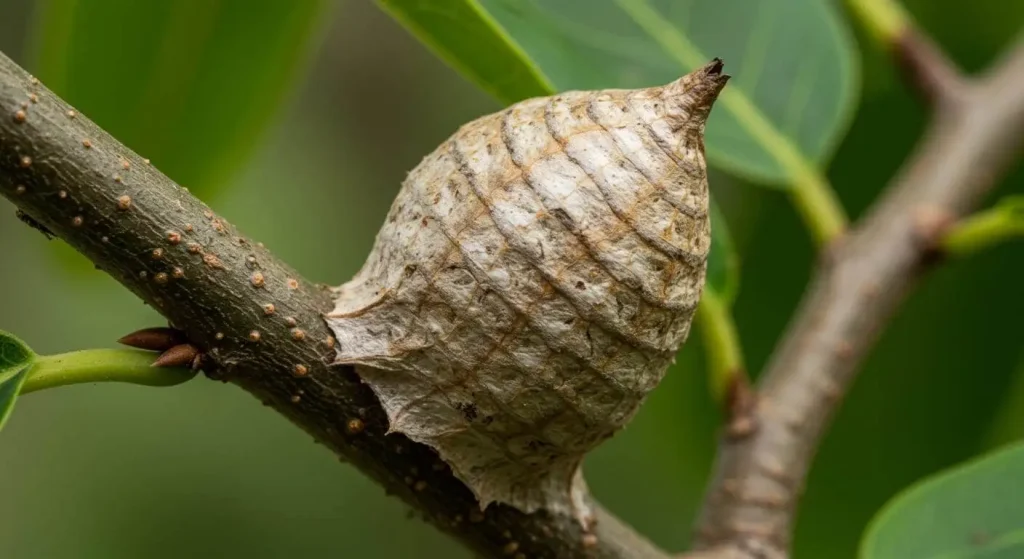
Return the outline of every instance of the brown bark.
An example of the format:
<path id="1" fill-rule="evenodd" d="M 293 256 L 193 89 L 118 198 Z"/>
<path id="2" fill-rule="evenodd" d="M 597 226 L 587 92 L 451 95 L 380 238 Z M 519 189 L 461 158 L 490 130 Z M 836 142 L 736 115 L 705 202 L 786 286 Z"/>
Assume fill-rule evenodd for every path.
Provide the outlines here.
<path id="1" fill-rule="evenodd" d="M 506 506 L 493 506 L 482 512 L 469 490 L 455 478 L 431 450 L 400 435 L 387 435 L 387 419 L 371 391 L 347 368 L 329 366 L 334 340 L 321 315 L 333 309 L 332 299 L 324 289 L 309 282 L 126 147 L 62 101 L 4 55 L 0 54 L 0 192 L 37 224 L 64 240 L 163 314 L 173 326 L 187 333 L 188 341 L 206 354 L 202 364 L 207 375 L 242 387 L 279 412 L 416 509 L 424 518 L 483 555 L 517 557 L 659 558 L 665 555 L 613 516 L 597 508 L 598 523 L 588 535 L 570 515 L 524 514 Z"/>
<path id="2" fill-rule="evenodd" d="M 832 416 L 877 337 L 923 273 L 935 262 L 936 246 L 945 229 L 974 208 L 1019 158 L 1024 137 L 1024 40 L 988 75 L 973 81 L 961 76 L 931 43 L 915 38 L 899 42 L 899 48 L 925 48 L 925 52 L 908 52 L 901 56 L 914 69 L 910 81 L 925 97 L 935 101 L 936 117 L 919 148 L 876 205 L 833 249 L 803 300 L 798 312 L 758 383 L 752 433 L 745 437 L 722 437 L 714 477 L 707 491 L 697 536 L 697 548 L 708 550 L 698 557 L 787 558 L 798 502 L 815 452 Z"/>

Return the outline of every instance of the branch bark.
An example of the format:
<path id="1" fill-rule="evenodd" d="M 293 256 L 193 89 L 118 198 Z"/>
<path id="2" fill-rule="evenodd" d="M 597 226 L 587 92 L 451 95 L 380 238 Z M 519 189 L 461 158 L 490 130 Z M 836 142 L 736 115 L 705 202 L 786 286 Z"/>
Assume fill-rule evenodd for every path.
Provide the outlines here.
<path id="1" fill-rule="evenodd" d="M 708 488 L 697 534 L 697 548 L 705 550 L 699 557 L 788 558 L 796 507 L 812 460 L 832 415 L 882 328 L 935 258 L 937 242 L 946 228 L 977 205 L 1020 155 L 1024 134 L 1024 38 L 1020 39 L 1006 59 L 976 82 L 965 79 L 926 41 L 902 43 L 929 45 L 929 51 L 908 56 L 915 61 L 915 82 L 928 97 L 936 100 L 937 115 L 922 144 L 870 213 L 832 250 L 761 379 L 752 412 L 753 432 L 746 436 L 726 436 L 721 440 L 713 481 Z"/>
<path id="2" fill-rule="evenodd" d="M 612 515 L 596 507 L 598 522 L 591 533 L 584 534 L 574 518 L 547 514 L 526 515 L 508 507 L 492 506 L 483 512 L 469 490 L 455 478 L 431 450 L 399 435 L 387 434 L 387 420 L 374 395 L 349 368 L 331 367 L 333 338 L 321 315 L 334 307 L 326 289 L 311 284 L 259 244 L 241 235 L 231 224 L 58 98 L 4 55 L 0 53 L 0 192 L 33 220 L 70 244 L 156 309 L 205 353 L 204 370 L 209 377 L 237 384 L 285 416 L 417 510 L 427 520 L 487 557 L 578 557 L 659 559 L 667 556 Z"/>
<path id="3" fill-rule="evenodd" d="M 913 27 L 904 28 L 892 46 L 892 54 L 900 68 L 905 81 L 924 101 L 933 106 L 947 106 L 959 102 L 966 91 L 969 83 L 957 68 L 931 39 Z"/>

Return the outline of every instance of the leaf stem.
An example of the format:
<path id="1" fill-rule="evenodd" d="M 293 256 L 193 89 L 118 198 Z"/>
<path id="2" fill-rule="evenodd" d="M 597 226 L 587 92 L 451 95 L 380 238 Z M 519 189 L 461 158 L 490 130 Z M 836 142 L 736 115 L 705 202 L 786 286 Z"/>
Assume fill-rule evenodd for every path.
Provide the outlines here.
<path id="1" fill-rule="evenodd" d="M 711 392 L 718 402 L 724 402 L 728 395 L 728 390 L 738 376 L 746 376 L 746 370 L 736 327 L 728 308 L 718 293 L 706 286 L 700 302 L 695 319 L 697 324 L 701 329 L 703 341 L 708 358 L 711 372 L 710 383 Z"/>
<path id="2" fill-rule="evenodd" d="M 902 6 L 894 0 L 848 0 L 849 8 L 854 15 L 860 19 L 871 36 L 882 46 L 887 48 L 896 42 L 903 33 L 910 25 L 910 19 Z"/>
<path id="3" fill-rule="evenodd" d="M 93 349 L 47 356 L 38 356 L 32 366 L 28 376 L 21 388 L 20 393 L 24 394 L 40 390 L 75 384 L 102 382 L 123 382 L 151 386 L 169 386 L 182 383 L 194 377 L 196 373 L 188 369 L 152 367 L 155 353 L 133 350 Z"/>
<path id="4" fill-rule="evenodd" d="M 844 232 L 848 225 L 848 218 L 831 184 L 818 170 L 808 167 L 796 169 L 793 175 L 790 196 L 793 204 L 819 247 L 826 245 Z"/>
<path id="5" fill-rule="evenodd" d="M 941 247 L 947 255 L 962 257 L 981 251 L 1004 241 L 1015 238 L 1024 238 L 1024 196 L 1008 199 L 993 207 L 974 214 L 957 223 L 944 237 L 941 242 Z"/>

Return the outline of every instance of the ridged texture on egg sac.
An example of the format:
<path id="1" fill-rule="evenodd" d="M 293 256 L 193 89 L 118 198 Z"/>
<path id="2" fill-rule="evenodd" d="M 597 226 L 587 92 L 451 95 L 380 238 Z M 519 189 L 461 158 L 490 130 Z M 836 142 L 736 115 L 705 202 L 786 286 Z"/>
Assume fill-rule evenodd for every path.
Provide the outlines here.
<path id="1" fill-rule="evenodd" d="M 463 126 L 410 173 L 394 203 L 367 262 L 354 279 L 336 290 L 336 309 L 326 317 L 338 340 L 337 363 L 355 364 L 357 372 L 376 392 L 390 420 L 390 429 L 434 448 L 485 505 L 498 500 L 528 512 L 541 508 L 571 512 L 586 523 L 585 489 L 578 469 L 582 456 L 627 423 L 661 378 L 687 333 L 703 287 L 710 237 L 703 129 L 710 107 L 727 80 L 718 60 L 664 87 L 568 93 L 528 100 Z"/>

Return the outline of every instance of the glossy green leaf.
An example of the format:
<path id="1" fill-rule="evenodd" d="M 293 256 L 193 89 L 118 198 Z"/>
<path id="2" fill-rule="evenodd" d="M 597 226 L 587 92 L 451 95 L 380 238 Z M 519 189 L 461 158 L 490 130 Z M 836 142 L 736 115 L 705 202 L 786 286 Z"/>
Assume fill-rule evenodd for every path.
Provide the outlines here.
<path id="1" fill-rule="evenodd" d="M 515 100 L 527 94 L 503 88 L 503 75 L 519 75 L 525 66 L 542 86 L 548 80 L 556 90 L 651 86 L 668 82 L 716 57 L 723 58 L 734 79 L 721 97 L 707 127 L 707 150 L 712 164 L 767 184 L 786 186 L 814 172 L 824 163 L 842 135 L 854 107 L 857 79 L 852 39 L 830 3 L 813 0 L 473 0 L 442 2 L 424 0 L 388 0 L 389 9 L 422 39 L 442 51 L 443 56 L 491 91 L 503 91 L 502 99 Z M 478 35 L 491 34 L 485 42 L 450 37 L 455 28 Z M 524 60 L 509 60 L 508 52 L 523 54 Z M 478 14 L 482 8 L 488 17 L 468 18 L 465 14 Z M 532 96 L 537 88 L 532 85 L 525 90 Z"/>
<path id="2" fill-rule="evenodd" d="M 203 198 L 225 184 L 251 154 L 286 96 L 293 90 L 323 21 L 327 0 L 280 1 L 260 0 L 49 0 L 40 8 L 35 37 L 37 60 L 34 71 L 51 88 L 132 149 L 153 161 L 162 171 Z"/>
<path id="3" fill-rule="evenodd" d="M 1024 444 L 1017 444 L 957 467 L 926 480 L 903 492 L 887 504 L 871 523 L 861 544 L 860 559 L 1007 559 L 1024 557 Z"/>
<path id="4" fill-rule="evenodd" d="M 482 6 L 475 0 L 448 1 L 442 2 L 427 0 L 378 0 L 378 4 L 423 42 L 427 44 L 442 58 L 461 72 L 472 79 L 483 89 L 505 103 L 511 103 L 527 98 L 548 95 L 555 89 L 532 61 Z"/>
<path id="5" fill-rule="evenodd" d="M 0 431 L 10 415 L 20 390 L 35 359 L 34 353 L 22 342 L 14 336 L 0 330 Z"/>

